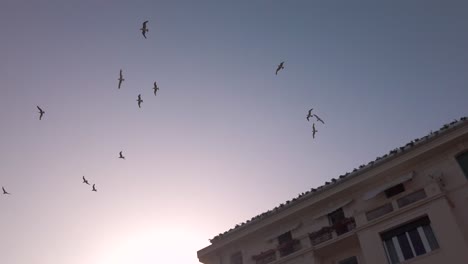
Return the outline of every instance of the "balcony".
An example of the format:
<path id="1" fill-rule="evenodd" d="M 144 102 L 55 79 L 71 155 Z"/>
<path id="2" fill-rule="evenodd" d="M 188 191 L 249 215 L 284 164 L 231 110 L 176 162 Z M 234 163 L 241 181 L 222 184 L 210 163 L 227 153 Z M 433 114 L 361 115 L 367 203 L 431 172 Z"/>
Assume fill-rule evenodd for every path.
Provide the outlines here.
<path id="1" fill-rule="evenodd" d="M 348 217 L 350 218 L 345 218 L 331 226 L 326 226 L 315 232 L 309 234 L 309 237 L 313 246 L 315 246 L 332 239 L 336 238 L 353 230 L 356 228 L 354 217 Z"/>
<path id="2" fill-rule="evenodd" d="M 266 264 L 272 262 L 276 260 L 276 253 L 274 249 L 270 249 L 257 255 L 252 256 L 252 258 L 255 262 L 257 264 Z"/>

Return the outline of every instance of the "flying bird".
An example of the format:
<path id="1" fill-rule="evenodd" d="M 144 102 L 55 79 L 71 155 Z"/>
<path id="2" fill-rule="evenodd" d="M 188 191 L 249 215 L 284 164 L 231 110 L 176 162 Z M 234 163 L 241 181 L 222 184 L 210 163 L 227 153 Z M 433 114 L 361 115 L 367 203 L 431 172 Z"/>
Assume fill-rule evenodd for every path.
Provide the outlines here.
<path id="1" fill-rule="evenodd" d="M 154 82 L 154 87 L 153 88 L 155 97 L 156 95 L 156 94 L 159 89 L 159 87 L 158 87 L 156 82 Z"/>
<path id="2" fill-rule="evenodd" d="M 88 184 L 86 185 L 90 185 L 88 181 L 86 180 L 84 176 L 82 177 L 83 179 L 83 183 Z"/>
<path id="3" fill-rule="evenodd" d="M 122 82 L 126 79 L 123 78 L 122 69 L 120 69 L 119 79 L 117 80 L 119 80 L 118 89 L 122 88 L 121 87 Z"/>
<path id="4" fill-rule="evenodd" d="M 319 131 L 317 129 L 316 131 L 315 124 L 314 122 L 313 124 L 313 131 L 312 129 L 313 133 L 313 138 L 315 138 L 315 134 Z"/>
<path id="5" fill-rule="evenodd" d="M 144 21 L 146 22 L 143 22 L 142 28 L 139 30 L 141 30 L 144 37 L 146 40 L 146 32 L 147 32 L 149 31 L 147 27 L 147 25 L 148 21 Z"/>
<path id="6" fill-rule="evenodd" d="M 309 120 L 309 118 L 314 116 L 310 113 L 313 111 L 313 108 L 309 110 L 308 113 L 307 118 L 306 116 L 307 120 L 308 122 Z"/>
<path id="7" fill-rule="evenodd" d="M 316 121 L 322 122 L 320 123 L 325 124 L 323 120 L 318 116 L 316 114 L 312 115 L 318 120 Z"/>
<path id="8" fill-rule="evenodd" d="M 125 159 L 125 158 L 122 153 L 122 151 L 120 151 L 119 156 L 120 159 Z"/>
<path id="9" fill-rule="evenodd" d="M 136 100 L 138 103 L 139 108 L 141 108 L 141 104 L 143 101 L 141 98 L 141 94 L 139 94 L 138 97 L 138 99 Z"/>
<path id="10" fill-rule="evenodd" d="M 5 195 L 9 195 L 11 194 L 7 192 L 3 186 L 2 185 L 3 194 Z"/>
<path id="11" fill-rule="evenodd" d="M 281 62 L 278 66 L 277 70 L 276 71 L 275 75 L 278 75 L 276 74 L 280 71 L 278 70 L 284 69 L 284 62 Z"/>
<path id="12" fill-rule="evenodd" d="M 95 184 L 93 184 L 92 189 L 92 191 L 97 192 L 97 189 L 95 188 Z"/>
<path id="13" fill-rule="evenodd" d="M 38 105 L 37 107 L 39 111 L 40 117 L 39 115 L 39 119 L 40 121 L 45 113 L 45 111 L 43 111 Z"/>

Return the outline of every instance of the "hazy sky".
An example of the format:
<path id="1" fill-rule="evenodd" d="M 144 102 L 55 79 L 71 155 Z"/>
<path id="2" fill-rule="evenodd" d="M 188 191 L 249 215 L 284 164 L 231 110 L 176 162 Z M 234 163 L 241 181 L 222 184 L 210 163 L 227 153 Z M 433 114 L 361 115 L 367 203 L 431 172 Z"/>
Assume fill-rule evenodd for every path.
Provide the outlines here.
<path id="1" fill-rule="evenodd" d="M 313 187 L 318 186 L 409 141 L 468 113 L 468 2 L 439 0 L 345 1 L 224 0 L 110 1 L 101 0 L 57 1 L 1 0 L 0 8 L 0 182 L 12 195 L 0 195 L 0 254 L 2 264 L 71 264 L 198 263 L 196 251 L 208 245 L 208 239 Z M 312 139 L 311 124 L 306 119 L 307 109 L 312 108 L 327 124 L 317 124 L 318 134 Z M 144 39 L 139 29 L 143 20 L 149 20 L 148 39 Z M 97 186 L 97 194 L 80 181 L 83 174 Z M 119 69 L 124 69 L 123 89 L 117 90 Z M 43 121 L 38 121 L 37 104 L 46 111 Z M 285 69 L 275 76 L 276 65 L 285 60 Z M 161 89 L 156 97 L 151 93 L 154 80 Z M 137 94 L 142 94 L 143 104 L 140 110 L 136 104 Z M 127 160 L 116 158 L 122 149 Z"/>

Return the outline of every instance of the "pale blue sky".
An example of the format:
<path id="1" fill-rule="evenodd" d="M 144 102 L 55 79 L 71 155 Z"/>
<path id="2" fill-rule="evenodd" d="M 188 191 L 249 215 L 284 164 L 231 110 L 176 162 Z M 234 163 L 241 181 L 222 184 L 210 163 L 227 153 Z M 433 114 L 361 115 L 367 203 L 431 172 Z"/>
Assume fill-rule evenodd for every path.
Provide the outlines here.
<path id="1" fill-rule="evenodd" d="M 0 250 L 3 264 L 36 263 L 98 264 L 149 263 L 197 263 L 196 251 L 208 245 L 208 239 L 311 188 L 323 183 L 468 113 L 468 1 L 405 1 L 251 1 L 188 1 L 37 1 L 3 0 L 0 4 L 0 161 L 0 181 L 13 195 L 0 197 Z M 318 135 L 312 140 L 311 126 L 305 118 L 310 107 L 326 121 L 325 125 L 317 124 Z M 83 174 L 98 187 L 95 194 L 80 181 Z M 148 39 L 144 39 L 139 31 L 143 20 L 149 20 Z M 125 81 L 121 90 L 116 89 L 119 69 L 123 69 Z M 46 111 L 44 119 L 39 122 L 36 104 Z M 285 69 L 275 76 L 274 72 L 280 61 L 285 61 Z M 151 89 L 154 80 L 161 86 L 156 98 Z M 138 109 L 135 98 L 142 93 L 142 108 Z M 117 159 L 119 150 L 124 150 L 125 161 Z"/>

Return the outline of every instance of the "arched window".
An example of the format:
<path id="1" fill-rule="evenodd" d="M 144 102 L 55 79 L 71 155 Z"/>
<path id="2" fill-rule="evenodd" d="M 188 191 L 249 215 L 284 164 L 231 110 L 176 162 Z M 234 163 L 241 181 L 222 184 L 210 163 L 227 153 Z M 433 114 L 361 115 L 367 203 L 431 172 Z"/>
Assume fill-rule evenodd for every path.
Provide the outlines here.
<path id="1" fill-rule="evenodd" d="M 457 161 L 462 169 L 466 177 L 468 178 L 468 151 L 465 151 L 465 152 L 461 154 L 456 157 Z"/>

